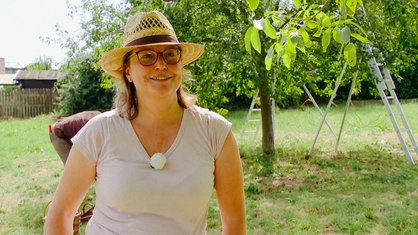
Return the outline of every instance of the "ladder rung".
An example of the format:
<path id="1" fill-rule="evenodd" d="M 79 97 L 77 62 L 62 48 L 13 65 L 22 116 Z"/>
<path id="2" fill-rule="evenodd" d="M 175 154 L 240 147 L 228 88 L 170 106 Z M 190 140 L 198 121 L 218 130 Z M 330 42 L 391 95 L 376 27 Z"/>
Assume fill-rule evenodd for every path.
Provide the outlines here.
<path id="1" fill-rule="evenodd" d="M 253 111 L 261 111 L 261 108 L 252 108 L 254 109 L 250 109 Z"/>
<path id="2" fill-rule="evenodd" d="M 252 119 L 248 120 L 248 122 L 258 122 L 262 120 L 260 119 Z"/>
<path id="3" fill-rule="evenodd" d="M 243 132 L 247 133 L 255 133 L 257 131 L 255 130 L 250 130 L 246 131 Z"/>
<path id="4" fill-rule="evenodd" d="M 409 147 L 408 146 L 408 151 L 411 153 L 413 153 L 417 147 L 413 146 Z"/>

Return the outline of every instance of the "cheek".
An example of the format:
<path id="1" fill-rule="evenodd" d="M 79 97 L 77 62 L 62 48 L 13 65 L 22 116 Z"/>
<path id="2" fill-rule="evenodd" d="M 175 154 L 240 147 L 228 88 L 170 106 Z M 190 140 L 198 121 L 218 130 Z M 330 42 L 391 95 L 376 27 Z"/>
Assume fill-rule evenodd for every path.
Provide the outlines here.
<path id="1" fill-rule="evenodd" d="M 139 66 L 135 67 L 132 67 L 132 66 L 126 70 L 126 75 L 128 79 L 129 80 L 134 82 L 138 80 L 143 77 L 144 77 L 145 71 L 146 73 L 145 69 L 142 68 L 142 70 Z"/>

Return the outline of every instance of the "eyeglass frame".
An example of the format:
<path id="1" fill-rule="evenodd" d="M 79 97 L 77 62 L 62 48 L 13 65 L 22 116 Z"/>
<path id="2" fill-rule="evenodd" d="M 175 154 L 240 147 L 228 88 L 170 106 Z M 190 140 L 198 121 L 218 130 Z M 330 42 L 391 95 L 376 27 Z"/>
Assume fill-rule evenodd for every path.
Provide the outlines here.
<path id="1" fill-rule="evenodd" d="M 157 52 L 154 50 L 150 49 L 146 49 L 134 52 L 134 54 L 136 54 L 137 59 L 140 64 L 144 66 L 151 66 L 155 64 L 158 60 L 160 54 L 163 59 L 163 61 L 167 64 L 168 64 L 172 65 L 177 64 L 180 62 L 182 54 L 181 55 L 182 51 L 181 48 L 177 47 L 178 48 L 168 48 L 164 50 L 161 52 Z M 144 51 L 148 51 L 155 52 L 156 54 L 155 61 L 151 64 L 143 64 L 140 59 L 138 53 L 142 52 Z M 168 63 L 165 58 L 163 53 L 167 51 L 168 50 L 177 50 L 179 53 L 179 57 L 177 61 L 178 62 L 172 63 Z"/>

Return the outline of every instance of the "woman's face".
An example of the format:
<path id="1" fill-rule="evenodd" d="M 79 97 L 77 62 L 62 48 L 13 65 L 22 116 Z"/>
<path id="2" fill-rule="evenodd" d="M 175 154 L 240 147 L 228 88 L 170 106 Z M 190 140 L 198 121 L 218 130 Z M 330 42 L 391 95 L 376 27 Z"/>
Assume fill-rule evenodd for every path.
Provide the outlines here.
<path id="1" fill-rule="evenodd" d="M 130 56 L 128 65 L 125 69 L 126 76 L 131 83 L 132 81 L 135 86 L 139 99 L 146 97 L 151 97 L 160 98 L 174 96 L 177 100 L 177 91 L 181 85 L 181 77 L 182 65 L 178 53 L 180 53 L 177 46 L 160 46 L 152 46 L 134 50 L 131 56 Z"/>

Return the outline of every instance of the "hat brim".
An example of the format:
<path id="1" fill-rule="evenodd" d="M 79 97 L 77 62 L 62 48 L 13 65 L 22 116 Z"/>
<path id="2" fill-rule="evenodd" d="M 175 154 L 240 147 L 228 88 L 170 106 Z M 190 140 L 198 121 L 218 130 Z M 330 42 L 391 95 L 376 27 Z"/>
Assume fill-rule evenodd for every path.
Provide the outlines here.
<path id="1" fill-rule="evenodd" d="M 146 47 L 160 45 L 178 45 L 181 50 L 181 61 L 184 66 L 196 60 L 203 54 L 204 50 L 204 46 L 202 44 L 190 43 L 186 43 L 168 42 L 166 43 L 160 43 L 141 45 L 123 47 L 112 50 L 104 54 L 100 61 L 100 65 L 105 72 L 114 77 L 119 79 L 123 79 L 123 59 L 126 54 L 131 51 L 142 47 Z"/>

